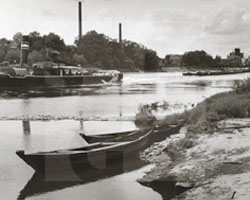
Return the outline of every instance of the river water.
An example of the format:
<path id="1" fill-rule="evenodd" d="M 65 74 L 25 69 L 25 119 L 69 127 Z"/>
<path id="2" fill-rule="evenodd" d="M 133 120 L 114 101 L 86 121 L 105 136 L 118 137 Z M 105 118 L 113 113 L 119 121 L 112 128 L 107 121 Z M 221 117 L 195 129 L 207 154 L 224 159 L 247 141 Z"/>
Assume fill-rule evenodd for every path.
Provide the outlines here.
<path id="1" fill-rule="evenodd" d="M 0 189 L 1 199 L 7 200 L 20 199 L 73 199 L 77 200 L 84 199 L 93 200 L 97 199 L 108 200 L 118 199 L 123 200 L 137 199 L 141 198 L 145 200 L 160 200 L 161 196 L 152 190 L 137 183 L 136 179 L 143 176 L 152 166 L 139 163 L 132 163 L 122 173 L 114 168 L 111 173 L 99 174 L 98 176 L 91 172 L 84 174 L 80 181 L 73 180 L 66 182 L 52 182 L 43 184 L 31 168 L 15 155 L 15 151 L 21 149 L 30 152 L 68 148 L 81 146 L 87 143 L 79 136 L 79 132 L 83 131 L 88 134 L 111 132 L 136 129 L 132 120 L 140 104 L 166 101 L 171 105 L 181 105 L 168 110 L 158 112 L 159 116 L 180 111 L 197 103 L 210 96 L 220 92 L 231 90 L 235 80 L 241 80 L 247 78 L 250 74 L 244 74 L 204 77 L 188 76 L 184 77 L 179 73 L 125 73 L 123 83 L 110 85 L 95 85 L 78 88 L 68 88 L 60 89 L 19 91 L 0 91 L 0 134 L 0 152 L 1 157 L 0 164 Z M 29 128 L 25 127 L 23 119 L 29 119 Z M 48 120 L 43 121 L 35 120 L 40 118 Z"/>

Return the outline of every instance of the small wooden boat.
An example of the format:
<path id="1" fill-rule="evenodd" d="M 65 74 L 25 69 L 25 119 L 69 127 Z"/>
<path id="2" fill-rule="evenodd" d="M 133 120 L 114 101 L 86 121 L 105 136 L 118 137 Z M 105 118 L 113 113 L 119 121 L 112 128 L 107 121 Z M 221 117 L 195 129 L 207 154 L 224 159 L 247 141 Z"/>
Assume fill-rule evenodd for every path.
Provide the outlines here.
<path id="1" fill-rule="evenodd" d="M 143 133 L 140 137 L 132 141 L 122 142 L 110 142 L 96 143 L 79 148 L 59 150 L 46 152 L 42 152 L 27 154 L 23 151 L 18 151 L 15 153 L 36 171 L 43 173 L 57 173 L 61 172 L 74 171 L 92 168 L 104 168 L 109 165 L 118 160 L 121 162 L 125 159 L 129 157 L 138 155 L 138 152 L 144 149 L 149 146 L 152 142 L 152 137 L 153 129 Z"/>
<path id="2" fill-rule="evenodd" d="M 184 122 L 180 122 L 177 124 L 173 125 L 169 125 L 161 127 L 158 127 L 154 129 L 154 132 L 152 138 L 153 136 L 153 142 L 159 142 L 165 139 L 171 135 L 174 134 L 178 133 L 182 126 L 183 126 Z"/>
<path id="3" fill-rule="evenodd" d="M 127 137 L 137 133 L 139 132 L 135 130 L 131 131 L 127 131 L 115 133 L 100 134 L 94 135 L 85 135 L 84 133 L 80 133 L 80 136 L 89 143 L 94 143 L 98 142 L 111 141 L 118 138 L 123 137 Z"/>
<path id="4" fill-rule="evenodd" d="M 139 134 L 143 132 L 144 131 L 137 130 L 133 131 L 129 131 L 114 133 L 103 134 L 91 135 L 85 135 L 84 133 L 80 133 L 80 136 L 89 143 L 102 142 L 112 142 L 116 141 L 117 142 L 126 141 L 130 141 L 141 135 Z M 165 139 L 167 137 L 171 135 L 171 134 L 178 133 L 183 124 L 183 122 L 181 122 L 175 125 L 170 125 L 162 127 L 155 127 L 153 131 L 153 142 L 158 142 Z"/>

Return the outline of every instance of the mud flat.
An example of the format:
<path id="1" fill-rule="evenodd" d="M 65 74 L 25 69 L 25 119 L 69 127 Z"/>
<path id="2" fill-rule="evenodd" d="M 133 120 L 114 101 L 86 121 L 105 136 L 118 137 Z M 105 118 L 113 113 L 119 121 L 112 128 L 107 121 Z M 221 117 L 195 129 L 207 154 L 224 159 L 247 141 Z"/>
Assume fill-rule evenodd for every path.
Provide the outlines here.
<path id="1" fill-rule="evenodd" d="M 211 134 L 200 133 L 194 140 L 193 145 L 187 148 L 178 148 L 179 142 L 185 138 L 186 127 L 182 129 L 179 134 L 174 135 L 159 143 L 157 143 L 145 150 L 141 157 L 151 163 L 155 164 L 154 168 L 142 178 L 138 180 L 141 184 L 152 188 L 156 191 L 160 193 L 165 200 L 170 199 L 179 200 L 190 199 L 196 199 L 207 200 L 214 199 L 218 200 L 231 199 L 239 199 L 244 200 L 249 199 L 250 195 L 250 118 L 245 119 L 230 119 L 218 122 L 216 131 Z"/>

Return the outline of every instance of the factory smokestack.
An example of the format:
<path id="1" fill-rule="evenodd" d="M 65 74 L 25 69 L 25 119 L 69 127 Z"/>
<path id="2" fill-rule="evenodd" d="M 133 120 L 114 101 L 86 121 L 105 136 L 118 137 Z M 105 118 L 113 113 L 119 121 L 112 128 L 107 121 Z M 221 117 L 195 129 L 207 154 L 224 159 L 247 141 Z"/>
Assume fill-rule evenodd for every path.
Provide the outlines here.
<path id="1" fill-rule="evenodd" d="M 29 36 L 25 35 L 22 36 L 21 45 L 21 50 L 20 63 L 20 67 L 24 66 L 22 65 L 26 63 L 27 63 L 28 59 L 29 43 Z"/>
<path id="2" fill-rule="evenodd" d="M 122 23 L 119 23 L 119 42 L 122 46 Z"/>
<path id="3" fill-rule="evenodd" d="M 78 2 L 78 6 L 79 12 L 78 10 L 79 18 L 79 42 L 82 38 L 82 2 L 80 1 Z"/>

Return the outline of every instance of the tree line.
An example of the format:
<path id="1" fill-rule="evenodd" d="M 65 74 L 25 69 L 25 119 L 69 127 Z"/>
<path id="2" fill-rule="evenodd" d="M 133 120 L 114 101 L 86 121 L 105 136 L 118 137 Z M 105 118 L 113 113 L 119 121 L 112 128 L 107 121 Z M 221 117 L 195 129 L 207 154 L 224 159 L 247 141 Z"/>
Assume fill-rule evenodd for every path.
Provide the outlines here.
<path id="1" fill-rule="evenodd" d="M 209 54 L 203 50 L 197 50 L 195 51 L 191 51 L 187 52 L 182 55 L 166 55 L 163 62 L 163 66 L 166 67 L 182 67 L 203 68 L 213 68 L 234 67 L 241 67 L 246 65 L 246 64 L 242 62 L 242 58 L 238 56 L 234 56 L 231 60 L 229 59 L 223 59 L 218 55 L 214 57 L 213 57 Z"/>
<path id="2" fill-rule="evenodd" d="M 28 58 L 28 64 L 31 65 L 37 62 L 51 62 L 69 65 L 86 67 L 90 68 L 95 67 L 103 69 L 116 69 L 122 71 L 160 71 L 164 67 L 178 66 L 203 68 L 216 67 L 221 67 L 221 57 L 217 56 L 214 58 L 203 50 L 199 51 L 193 51 L 187 52 L 183 55 L 179 55 L 174 58 L 170 55 L 166 55 L 164 59 L 160 58 L 155 51 L 147 48 L 143 45 L 129 40 L 123 40 L 121 45 L 116 39 L 113 39 L 103 34 L 98 33 L 95 31 L 90 31 L 81 38 L 81 40 L 75 40 L 74 45 L 66 45 L 63 39 L 58 35 L 54 33 L 50 33 L 46 35 L 42 35 L 37 32 L 33 32 L 29 33 L 30 47 Z M 0 67 L 9 64 L 18 64 L 20 61 L 20 50 L 22 33 L 18 32 L 13 37 L 11 41 L 4 38 L 0 39 Z"/>
<path id="3" fill-rule="evenodd" d="M 200 51 L 194 51 L 188 52 L 183 55 L 182 61 L 184 66 L 202 67 L 217 67 L 221 61 L 221 58 L 218 56 L 217 56 L 214 58 L 210 55 L 204 51 L 202 50 Z"/>
<path id="4" fill-rule="evenodd" d="M 74 45 L 66 45 L 63 39 L 58 35 L 54 33 L 50 33 L 46 35 L 42 35 L 37 32 L 33 32 L 29 33 L 30 47 L 28 58 L 28 64 L 31 65 L 37 62 L 51 62 L 69 65 L 87 67 L 97 67 L 103 69 L 115 69 L 123 71 L 158 71 L 161 66 L 161 61 L 156 52 L 138 43 L 127 40 L 123 40 L 122 44 L 118 43 L 117 40 L 111 38 L 103 34 L 100 34 L 95 31 L 90 31 L 82 37 L 80 41 L 76 40 Z M 20 60 L 21 33 L 16 33 L 12 40 L 0 39 L 0 62 L 2 66 L 7 63 L 14 64 L 18 64 Z"/>

